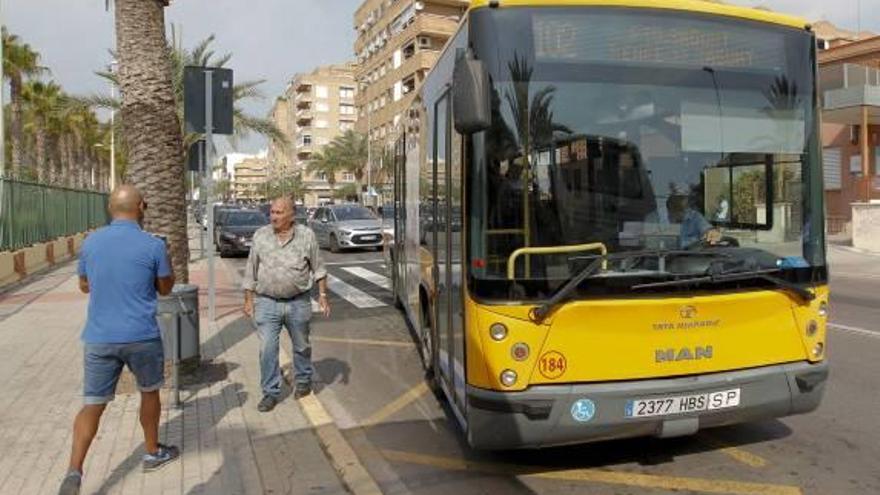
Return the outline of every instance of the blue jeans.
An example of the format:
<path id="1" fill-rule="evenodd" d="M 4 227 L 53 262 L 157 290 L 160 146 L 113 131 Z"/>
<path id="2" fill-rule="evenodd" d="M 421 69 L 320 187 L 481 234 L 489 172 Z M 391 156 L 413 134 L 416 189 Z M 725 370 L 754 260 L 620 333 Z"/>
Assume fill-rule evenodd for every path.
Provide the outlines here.
<path id="1" fill-rule="evenodd" d="M 261 341 L 260 359 L 261 375 L 261 387 L 265 395 L 277 397 L 281 394 L 281 374 L 279 366 L 279 339 L 282 326 L 286 327 L 293 345 L 293 356 L 294 377 L 297 385 L 310 385 L 313 372 L 311 357 L 311 346 L 309 340 L 311 312 L 311 299 L 309 293 L 304 293 L 294 298 L 285 300 L 278 300 L 258 295 L 255 298 L 254 318 Z"/>
<path id="2" fill-rule="evenodd" d="M 138 389 L 142 392 L 150 392 L 160 389 L 164 382 L 164 357 L 162 341 L 158 338 L 152 340 L 120 344 L 84 344 L 84 402 L 89 405 L 106 404 L 114 398 L 116 386 L 123 367 L 127 366 L 136 378 Z"/>

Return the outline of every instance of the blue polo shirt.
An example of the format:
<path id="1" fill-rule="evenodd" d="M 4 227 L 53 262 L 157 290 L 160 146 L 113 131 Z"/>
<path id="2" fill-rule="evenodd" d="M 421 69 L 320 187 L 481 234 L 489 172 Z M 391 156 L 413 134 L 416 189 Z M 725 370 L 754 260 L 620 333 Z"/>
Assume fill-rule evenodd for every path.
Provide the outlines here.
<path id="1" fill-rule="evenodd" d="M 167 260 L 166 249 L 163 241 L 143 231 L 135 221 L 114 220 L 111 224 L 89 235 L 83 244 L 79 259 L 78 274 L 88 278 L 90 293 L 87 322 L 80 338 L 86 343 L 94 344 L 139 342 L 161 337 L 156 317 L 157 305 L 157 293 L 155 285 L 157 277 L 169 277 L 172 272 Z"/>

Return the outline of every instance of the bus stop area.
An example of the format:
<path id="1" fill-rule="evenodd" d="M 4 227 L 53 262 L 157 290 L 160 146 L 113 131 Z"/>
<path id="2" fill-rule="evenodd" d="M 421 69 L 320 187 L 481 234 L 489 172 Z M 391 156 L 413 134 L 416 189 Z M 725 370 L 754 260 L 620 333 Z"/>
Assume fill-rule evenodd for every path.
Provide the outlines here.
<path id="1" fill-rule="evenodd" d="M 218 268 L 217 325 L 202 324 L 202 362 L 198 372 L 183 379 L 183 409 L 174 409 L 169 388 L 163 396 L 162 438 L 182 446 L 182 460 L 149 477 L 139 470 L 142 442 L 137 416 L 138 396 L 124 377 L 102 423 L 84 478 L 83 493 L 463 493 L 543 493 L 635 494 L 672 493 L 787 494 L 877 493 L 880 483 L 873 459 L 880 457 L 875 415 L 880 404 L 871 383 L 880 370 L 876 356 L 880 349 L 878 289 L 880 285 L 879 257 L 831 245 L 833 310 L 829 349 L 834 365 L 826 397 L 818 411 L 807 415 L 721 428 L 673 439 L 642 438 L 536 450 L 485 452 L 470 450 L 450 410 L 432 394 L 426 383 L 413 339 L 400 314 L 383 294 L 373 291 L 373 302 L 331 285 L 332 316 L 313 322 L 314 359 L 318 382 L 315 395 L 299 402 L 287 396 L 270 415 L 255 410 L 259 397 L 258 338 L 241 312 L 238 285 L 245 259 L 223 259 Z M 7 378 L 0 436 L 9 453 L 0 460 L 0 493 L 52 493 L 65 470 L 71 419 L 80 402 L 81 370 L 79 336 L 88 299 L 76 291 L 75 267 L 71 262 L 0 296 L 0 368 Z M 328 270 L 337 280 L 381 266 L 380 253 L 328 254 Z M 192 282 L 204 287 L 202 263 L 192 265 Z M 282 351 L 283 368 L 290 369 L 289 342 L 285 336 Z"/>

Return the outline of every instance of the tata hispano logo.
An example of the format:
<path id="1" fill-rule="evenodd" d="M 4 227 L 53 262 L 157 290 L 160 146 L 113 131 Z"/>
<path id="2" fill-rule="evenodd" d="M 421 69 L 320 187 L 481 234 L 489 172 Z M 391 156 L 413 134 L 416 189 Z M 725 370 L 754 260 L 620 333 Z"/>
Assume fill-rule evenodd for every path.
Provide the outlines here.
<path id="1" fill-rule="evenodd" d="M 689 305 L 685 305 L 680 308 L 679 313 L 681 318 L 686 319 L 691 319 L 697 316 L 697 310 L 695 306 Z"/>

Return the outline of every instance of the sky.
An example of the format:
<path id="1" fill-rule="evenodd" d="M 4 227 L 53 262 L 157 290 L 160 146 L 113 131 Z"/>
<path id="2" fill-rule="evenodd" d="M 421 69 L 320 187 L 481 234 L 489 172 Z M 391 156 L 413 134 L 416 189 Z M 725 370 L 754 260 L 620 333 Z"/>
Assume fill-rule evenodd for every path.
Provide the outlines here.
<path id="1" fill-rule="evenodd" d="M 266 79 L 262 88 L 265 100 L 250 101 L 243 105 L 248 114 L 266 116 L 275 97 L 280 95 L 294 74 L 309 71 L 319 65 L 342 62 L 352 59 L 354 42 L 353 13 L 362 0 L 173 0 L 166 12 L 166 24 L 176 24 L 182 32 L 184 46 L 190 47 L 212 33 L 216 35 L 215 50 L 219 53 L 233 53 L 233 58 L 227 66 L 234 69 L 236 81 Z M 42 55 L 42 64 L 52 70 L 51 76 L 69 93 L 83 95 L 98 93 L 109 94 L 108 84 L 93 74 L 111 61 L 107 50 L 115 45 L 112 11 L 105 11 L 105 0 L 0 0 L 0 17 L 4 26 L 22 38 Z M 880 0 L 727 0 L 733 4 L 751 6 L 762 5 L 776 11 L 802 16 L 810 20 L 828 20 L 842 28 L 855 30 L 859 22 L 857 5 L 861 4 L 861 29 L 880 33 L 880 16 L 875 15 Z M 240 142 L 239 151 L 254 152 L 266 146 L 265 140 L 253 137 Z"/>

